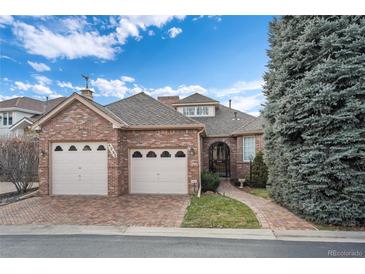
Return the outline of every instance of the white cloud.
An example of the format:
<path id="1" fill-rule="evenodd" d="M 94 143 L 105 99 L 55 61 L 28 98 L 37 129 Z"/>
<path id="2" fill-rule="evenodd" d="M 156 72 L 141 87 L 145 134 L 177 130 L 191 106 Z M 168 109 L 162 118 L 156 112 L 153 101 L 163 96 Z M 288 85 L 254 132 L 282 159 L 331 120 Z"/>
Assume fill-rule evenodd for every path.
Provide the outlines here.
<path id="1" fill-rule="evenodd" d="M 180 96 L 189 95 L 197 92 L 203 94 L 207 92 L 208 91 L 204 88 L 198 85 L 191 85 L 187 86 L 185 85 L 181 85 L 175 89 L 169 86 L 167 86 L 162 88 L 154 89 L 150 89 L 148 90 L 152 96 L 176 96 L 176 95 Z"/>
<path id="2" fill-rule="evenodd" d="M 12 99 L 18 97 L 20 96 L 18 95 L 13 95 L 9 96 L 3 95 L 0 94 L 0 101 Z"/>
<path id="3" fill-rule="evenodd" d="M 100 92 L 100 95 L 107 97 L 110 96 L 121 98 L 124 98 L 129 89 L 128 88 L 125 84 L 125 82 L 121 80 L 117 79 L 118 80 L 107 80 L 102 78 L 98 78 L 95 80 L 91 80 L 91 84 L 95 87 L 96 90 Z"/>
<path id="4" fill-rule="evenodd" d="M 117 49 L 112 46 L 116 44 L 116 42 L 113 35 L 101 35 L 97 32 L 72 32 L 66 35 L 55 33 L 43 26 L 37 27 L 17 21 L 14 25 L 13 31 L 17 38 L 22 42 L 24 47 L 29 53 L 43 56 L 50 59 L 63 58 L 73 59 L 90 56 L 97 57 L 103 59 L 113 59 Z"/>
<path id="5" fill-rule="evenodd" d="M 10 60 L 14 62 L 18 63 L 15 59 L 6 55 L 0 55 L 0 59 L 5 59 Z"/>
<path id="6" fill-rule="evenodd" d="M 13 22 L 13 31 L 15 35 L 29 53 L 43 56 L 50 59 L 62 58 L 73 59 L 87 57 L 95 57 L 105 60 L 110 60 L 114 58 L 116 53 L 120 51 L 120 46 L 125 44 L 129 37 L 133 37 L 138 40 L 142 39 L 141 31 L 148 31 L 148 27 L 155 27 L 160 28 L 175 18 L 182 20 L 186 16 L 130 16 L 110 17 L 108 28 L 113 30 L 107 34 L 103 35 L 98 32 L 93 24 L 88 22 L 85 17 L 76 16 L 59 20 L 59 25 L 51 29 L 45 26 L 43 21 L 38 26 L 28 24 L 18 20 Z M 147 35 L 152 35 L 152 32 L 147 32 Z M 94 26 L 94 30 L 90 29 Z"/>
<path id="7" fill-rule="evenodd" d="M 43 63 L 40 63 L 28 61 L 27 63 L 35 70 L 39 72 L 49 71 L 51 70 L 50 67 Z"/>
<path id="8" fill-rule="evenodd" d="M 152 30 L 149 30 L 148 33 L 149 36 L 154 36 L 155 34 L 156 33 Z"/>
<path id="9" fill-rule="evenodd" d="M 73 85 L 69 82 L 57 81 L 57 85 L 62 88 L 65 88 L 74 89 Z"/>
<path id="10" fill-rule="evenodd" d="M 242 81 L 236 82 L 232 87 L 224 89 L 217 90 L 214 92 L 216 96 L 221 97 L 228 95 L 241 93 L 241 92 L 245 91 L 256 90 L 262 89 L 262 85 L 265 83 L 261 80 L 257 80 L 253 81 L 247 81 L 249 82 Z"/>
<path id="11" fill-rule="evenodd" d="M 168 30 L 168 34 L 170 38 L 174 38 L 178 35 L 182 33 L 182 29 L 181 28 L 173 27 Z"/>
<path id="12" fill-rule="evenodd" d="M 50 85 L 52 82 L 52 80 L 44 76 L 40 75 L 34 75 L 33 77 L 40 83 L 46 85 Z"/>
<path id="13" fill-rule="evenodd" d="M 127 76 L 123 76 L 121 77 L 122 81 L 131 83 L 136 81 L 135 80 L 133 77 L 131 77 Z"/>
<path id="14" fill-rule="evenodd" d="M 232 108 L 245 112 L 257 114 L 258 110 L 265 101 L 265 97 L 260 93 L 260 94 L 249 96 L 236 96 L 232 98 L 231 97 L 232 103 Z M 223 104 L 227 106 L 229 105 L 228 101 Z"/>
<path id="15" fill-rule="evenodd" d="M 18 88 L 20 90 L 25 91 L 29 90 L 32 86 L 32 85 L 19 81 L 16 81 L 15 84 L 16 88 Z"/>
<path id="16" fill-rule="evenodd" d="M 0 27 L 5 27 L 5 25 L 9 25 L 13 23 L 14 20 L 12 16 L 8 15 L 0 15 Z"/>

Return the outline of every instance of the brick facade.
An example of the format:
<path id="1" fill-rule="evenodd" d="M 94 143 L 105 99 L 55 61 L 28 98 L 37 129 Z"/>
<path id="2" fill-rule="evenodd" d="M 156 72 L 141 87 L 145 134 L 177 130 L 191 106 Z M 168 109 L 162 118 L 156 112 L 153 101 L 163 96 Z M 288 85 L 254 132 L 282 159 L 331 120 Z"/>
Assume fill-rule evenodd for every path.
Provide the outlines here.
<path id="1" fill-rule="evenodd" d="M 230 150 L 230 164 L 231 178 L 241 178 L 246 176 L 249 172 L 249 163 L 243 161 L 243 139 L 242 135 L 237 137 L 208 137 L 203 139 L 202 164 L 203 170 L 209 171 L 209 148 L 213 143 L 218 142 L 223 142 L 227 144 Z M 256 136 L 256 151 L 263 150 L 263 134 L 255 134 L 246 136 Z"/>
<path id="2" fill-rule="evenodd" d="M 243 161 L 243 137 L 245 136 L 238 136 L 237 139 L 237 149 L 238 147 L 237 154 L 237 164 L 236 162 L 237 168 L 236 166 L 237 172 L 237 177 L 235 178 L 243 178 L 250 173 L 249 172 L 250 167 L 249 162 L 247 162 Z M 256 151 L 257 152 L 263 149 L 264 147 L 263 134 L 257 134 L 255 135 Z M 248 136 L 252 136 L 254 135 L 246 135 Z"/>
<path id="3" fill-rule="evenodd" d="M 93 141 L 106 142 L 112 144 L 114 148 L 120 148 L 120 131 L 113 129 L 112 124 L 81 103 L 76 101 L 69 106 L 53 118 L 47 121 L 42 127 L 39 137 L 40 154 L 39 161 L 39 191 L 41 195 L 47 195 L 52 194 L 51 183 L 51 157 L 52 153 L 50 150 L 51 144 L 55 142 L 74 142 L 78 141 L 89 142 Z M 108 152 L 108 196 L 118 196 L 120 193 L 121 172 L 119 168 L 119 162 L 120 153 L 115 159 Z"/>
<path id="4" fill-rule="evenodd" d="M 188 185 L 189 193 L 197 192 L 197 187 L 191 184 L 191 180 L 199 180 L 198 139 L 197 135 L 198 131 L 194 129 L 184 130 L 150 130 L 132 131 L 117 129 L 113 129 L 112 124 L 81 103 L 76 101 L 62 111 L 43 125 L 39 137 L 40 152 L 39 175 L 40 195 L 52 195 L 51 182 L 51 157 L 52 153 L 49 148 L 53 142 L 90 142 L 94 141 L 99 142 L 106 142 L 112 144 L 117 152 L 117 157 L 113 158 L 108 152 L 108 196 L 117 196 L 129 192 L 129 165 L 128 161 L 129 149 L 136 148 L 183 148 L 188 150 Z M 191 154 L 189 151 L 195 151 Z"/>
<path id="5" fill-rule="evenodd" d="M 192 180 L 196 180 L 199 181 L 199 170 L 198 147 L 198 130 L 194 129 L 184 130 L 178 129 L 180 130 L 161 130 L 125 131 L 122 136 L 122 152 L 123 158 L 121 164 L 123 177 L 122 177 L 123 193 L 127 193 L 128 185 L 128 150 L 138 148 L 179 148 L 188 150 L 188 185 L 189 193 L 193 193 L 197 191 L 198 187 L 191 184 Z M 191 148 L 194 150 L 194 156 L 189 152 Z"/>

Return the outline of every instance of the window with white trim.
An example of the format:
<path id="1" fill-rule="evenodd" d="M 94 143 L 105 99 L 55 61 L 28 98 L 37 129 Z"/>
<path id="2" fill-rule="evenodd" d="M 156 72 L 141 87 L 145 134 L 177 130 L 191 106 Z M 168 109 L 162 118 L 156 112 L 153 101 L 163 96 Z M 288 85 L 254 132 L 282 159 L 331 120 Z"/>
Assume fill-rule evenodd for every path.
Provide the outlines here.
<path id="1" fill-rule="evenodd" d="M 185 106 L 187 107 L 183 107 L 183 114 L 186 116 L 208 116 L 209 114 L 209 110 L 208 106 Z"/>
<path id="2" fill-rule="evenodd" d="M 6 126 L 11 126 L 13 123 L 12 112 L 4 112 L 0 113 L 0 121 L 1 125 Z"/>
<path id="3" fill-rule="evenodd" d="M 243 160 L 245 161 L 249 161 L 254 159 L 256 152 L 256 146 L 255 137 L 251 136 L 246 136 L 248 137 L 243 137 Z"/>

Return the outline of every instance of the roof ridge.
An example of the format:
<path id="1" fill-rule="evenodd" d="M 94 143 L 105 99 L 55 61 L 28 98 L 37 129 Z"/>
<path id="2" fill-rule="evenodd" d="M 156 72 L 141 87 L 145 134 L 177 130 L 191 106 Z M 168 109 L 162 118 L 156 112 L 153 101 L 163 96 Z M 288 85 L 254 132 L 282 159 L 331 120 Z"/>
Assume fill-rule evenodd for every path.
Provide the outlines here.
<path id="1" fill-rule="evenodd" d="M 108 104 L 104 105 L 104 107 L 107 107 L 108 106 L 119 102 L 122 101 L 135 97 L 138 95 L 147 95 L 146 93 L 142 91 L 143 92 L 140 92 L 125 98 L 122 98 L 118 100 Z"/>

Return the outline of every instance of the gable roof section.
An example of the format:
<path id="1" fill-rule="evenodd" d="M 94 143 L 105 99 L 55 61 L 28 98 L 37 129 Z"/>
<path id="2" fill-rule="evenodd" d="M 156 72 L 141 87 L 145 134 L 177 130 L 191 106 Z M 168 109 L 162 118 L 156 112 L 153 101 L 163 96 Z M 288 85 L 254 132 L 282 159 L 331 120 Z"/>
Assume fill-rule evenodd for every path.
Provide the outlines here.
<path id="1" fill-rule="evenodd" d="M 158 101 L 143 92 L 104 106 L 116 115 L 121 118 L 132 128 L 157 127 L 189 127 L 196 128 L 205 126 L 197 121 L 187 117 L 178 112 L 174 109 Z"/>
<path id="2" fill-rule="evenodd" d="M 257 132 L 259 133 L 263 132 L 264 126 L 264 119 L 262 115 L 259 116 L 252 121 L 247 124 L 246 124 L 238 129 L 232 134 L 237 135 L 249 133 L 253 133 Z"/>
<path id="3" fill-rule="evenodd" d="M 223 105 L 219 105 L 219 108 L 217 108 L 214 117 L 193 117 L 193 119 L 205 124 L 207 136 L 231 136 L 236 130 L 253 121 L 256 119 L 255 117 L 243 112 L 233 109 L 227 107 Z M 235 120 L 235 112 L 237 112 L 237 117 L 240 120 Z"/>
<path id="4" fill-rule="evenodd" d="M 3 101 L 0 101 L 0 109 L 17 109 L 39 114 L 46 112 L 55 106 L 62 101 L 66 99 L 65 97 L 62 97 L 46 101 L 43 101 L 35 99 L 28 97 L 18 97 L 16 98 L 15 98 Z"/>
<path id="5" fill-rule="evenodd" d="M 198 93 L 195 93 L 178 101 L 177 103 L 173 104 L 174 105 L 194 104 L 200 103 L 207 104 L 218 104 L 219 102 L 206 96 L 202 95 Z"/>
<path id="6" fill-rule="evenodd" d="M 32 129 L 34 130 L 45 122 L 57 115 L 60 112 L 69 105 L 76 100 L 88 107 L 101 116 L 112 123 L 114 127 L 126 127 L 127 125 L 126 123 L 114 114 L 107 109 L 101 105 L 77 93 L 73 93 L 72 95 L 52 109 L 43 115 L 33 124 Z"/>

